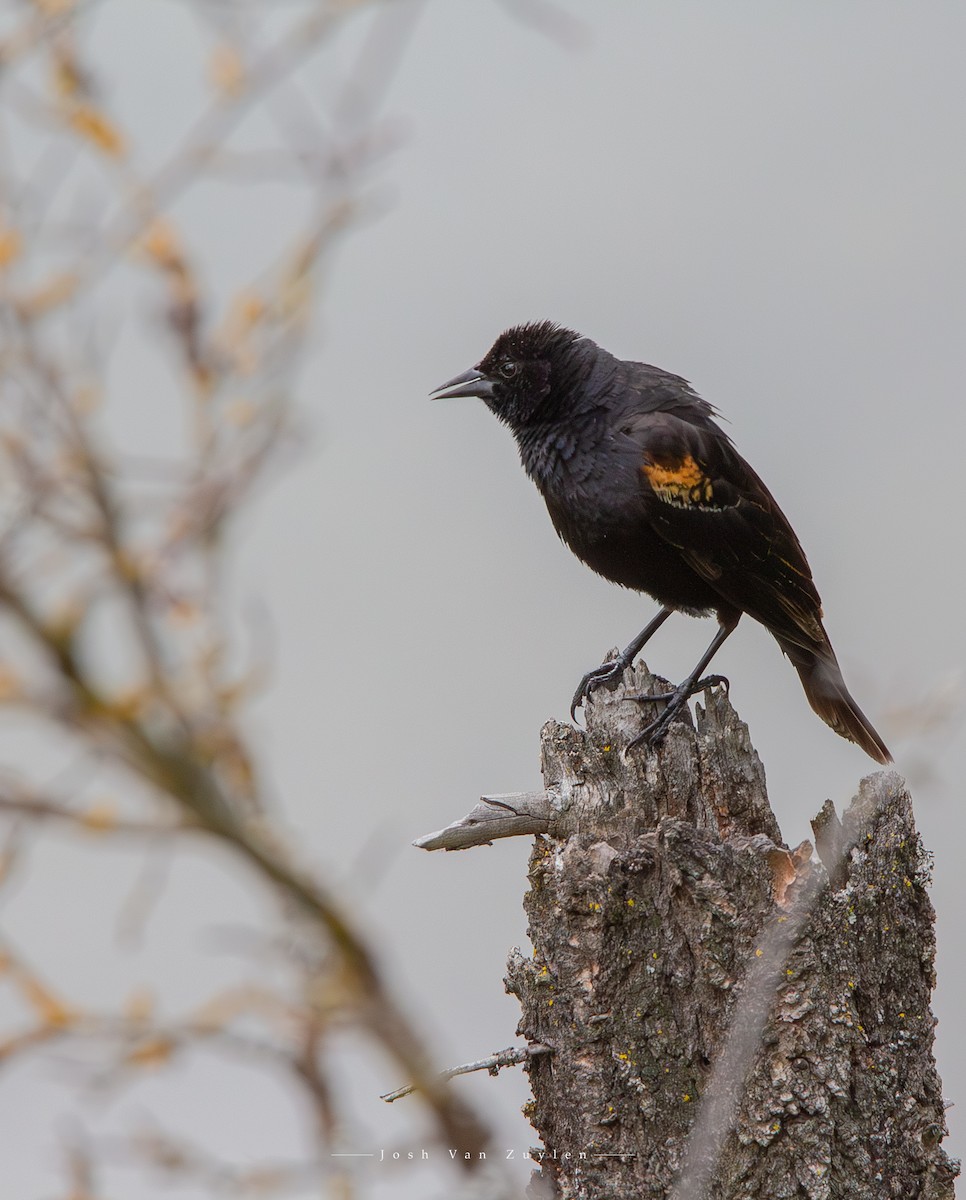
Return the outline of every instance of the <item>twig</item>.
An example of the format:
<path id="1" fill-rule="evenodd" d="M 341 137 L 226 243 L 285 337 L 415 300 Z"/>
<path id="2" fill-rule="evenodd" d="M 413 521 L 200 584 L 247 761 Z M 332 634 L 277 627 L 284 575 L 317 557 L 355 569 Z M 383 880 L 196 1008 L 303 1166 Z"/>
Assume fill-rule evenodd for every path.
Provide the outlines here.
<path id="1" fill-rule="evenodd" d="M 126 835 L 152 839 L 166 837 L 174 833 L 192 830 L 202 832 L 199 826 L 191 824 L 186 820 L 168 823 L 118 818 L 112 813 L 92 808 L 86 811 L 72 809 L 56 802 L 37 798 L 0 794 L 0 815 L 8 815 L 35 821 L 48 820 L 65 824 L 89 833 Z"/>
<path id="2" fill-rule="evenodd" d="M 540 1043 L 533 1043 L 525 1047 L 511 1047 L 483 1059 L 451 1068 L 440 1073 L 440 1080 L 447 1080 L 456 1076 L 486 1069 L 493 1076 L 497 1075 L 501 1069 L 527 1061 L 531 1058 L 551 1052 L 553 1048 Z M 392 1092 L 379 1096 L 388 1104 L 417 1090 L 415 1085 L 407 1085 Z"/>

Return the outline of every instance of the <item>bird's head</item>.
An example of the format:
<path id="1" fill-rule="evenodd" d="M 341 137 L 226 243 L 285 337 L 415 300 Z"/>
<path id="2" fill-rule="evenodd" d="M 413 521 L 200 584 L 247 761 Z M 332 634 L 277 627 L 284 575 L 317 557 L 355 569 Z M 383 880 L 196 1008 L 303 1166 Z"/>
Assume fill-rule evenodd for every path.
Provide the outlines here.
<path id="1" fill-rule="evenodd" d="M 582 356 L 578 347 L 591 345 L 578 334 L 547 321 L 518 325 L 502 333 L 482 360 L 473 368 L 452 379 L 434 391 L 433 398 L 480 397 L 495 414 L 514 429 L 538 417 L 552 406 L 552 395 L 560 395 L 576 380 Z"/>

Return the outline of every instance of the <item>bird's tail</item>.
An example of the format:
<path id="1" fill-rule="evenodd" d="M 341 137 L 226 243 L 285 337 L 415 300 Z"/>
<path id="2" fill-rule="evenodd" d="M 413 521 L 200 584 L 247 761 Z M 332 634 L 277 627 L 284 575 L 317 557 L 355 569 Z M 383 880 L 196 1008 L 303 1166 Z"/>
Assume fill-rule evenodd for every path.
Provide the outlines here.
<path id="1" fill-rule="evenodd" d="M 807 649 L 778 636 L 779 644 L 798 672 L 807 698 L 814 712 L 839 735 L 857 744 L 874 759 L 883 764 L 893 762 L 892 756 L 879 735 L 849 693 L 831 645 L 827 642 L 821 649 Z"/>

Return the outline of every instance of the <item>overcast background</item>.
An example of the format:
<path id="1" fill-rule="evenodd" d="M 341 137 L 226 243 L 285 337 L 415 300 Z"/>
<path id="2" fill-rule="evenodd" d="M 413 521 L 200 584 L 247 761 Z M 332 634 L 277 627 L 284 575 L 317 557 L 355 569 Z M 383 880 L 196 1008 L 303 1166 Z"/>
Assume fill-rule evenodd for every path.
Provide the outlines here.
<path id="1" fill-rule="evenodd" d="M 444 1064 L 470 1060 L 513 1043 L 518 1008 L 501 983 L 508 949 L 527 942 L 521 903 L 529 845 L 525 838 L 458 855 L 424 855 L 409 841 L 460 816 L 480 794 L 538 787 L 538 731 L 548 717 L 563 718 L 578 677 L 650 619 L 654 603 L 598 580 L 561 545 L 505 431 L 478 401 L 429 402 L 429 390 L 479 360 L 500 330 L 523 319 L 551 318 L 587 334 L 618 355 L 652 362 L 685 376 L 729 419 L 728 433 L 776 495 L 806 547 L 846 679 L 913 785 L 920 831 L 934 855 L 939 948 L 938 1057 L 950 1109 L 951 1154 L 966 1145 L 966 1074 L 960 1018 L 966 998 L 962 791 L 964 623 L 963 489 L 966 238 L 966 10 L 961 2 L 740 3 L 599 1 L 562 7 L 582 20 L 583 38 L 548 38 L 486 0 L 400 4 L 408 46 L 381 102 L 402 143 L 377 176 L 373 220 L 347 237 L 330 268 L 311 359 L 299 387 L 306 447 L 238 530 L 237 584 L 244 603 L 271 614 L 274 675 L 251 720 L 284 821 L 310 860 L 339 877 Z M 140 870 L 137 855 L 78 851 L 52 839 L 5 903 L 3 922 L 69 992 L 98 1003 L 132 973 L 164 978 L 171 1008 L 192 1003 L 233 966 L 212 949 L 210 930 L 249 913 L 242 880 L 200 859 L 178 862 L 140 948 L 119 952 L 113 915 Z M 811 714 L 793 670 L 761 627 L 745 620 L 715 661 L 765 763 L 773 806 L 790 845 L 810 835 L 808 820 L 829 796 L 841 808 L 874 764 Z M 182 4 L 107 3 L 94 38 L 130 120 L 161 146 L 204 89 L 190 51 L 198 30 Z M 0 1075 L 0 1192 L 24 1198 L 54 1194 L 57 1136 L 78 1111 L 108 1129 L 132 1110 L 74 1101 L 50 1060 Z M 297 1152 L 299 1123 L 280 1098 L 225 1084 L 225 1073 L 202 1068 L 159 1075 L 132 1103 L 178 1128 L 203 1120 L 226 1155 Z M 168 381 L 153 377 L 146 344 L 120 329 L 113 366 L 112 414 L 119 442 L 165 438 Z M 375 1095 L 402 1082 L 375 1064 L 346 1064 L 346 1085 L 358 1093 L 360 1151 L 413 1144 L 416 1108 L 381 1106 Z M 491 1115 L 507 1148 L 531 1145 L 521 1072 L 456 1082 Z M 207 234 L 210 279 L 233 287 L 238 251 L 221 196 L 204 189 L 180 204 L 179 216 Z M 646 649 L 650 666 L 677 681 L 711 638 L 712 624 L 675 617 Z M 421 1167 L 371 1167 L 372 1196 L 417 1197 L 454 1190 Z M 261 206 L 267 240 L 284 227 L 292 198 L 275 186 L 231 202 Z M 303 76 L 323 99 L 350 58 L 326 53 Z M 932 732 L 916 728 L 915 712 L 946 693 L 954 716 Z M 130 1176 L 128 1200 L 160 1194 L 159 1182 Z M 50 906 L 51 878 L 65 903 Z"/>

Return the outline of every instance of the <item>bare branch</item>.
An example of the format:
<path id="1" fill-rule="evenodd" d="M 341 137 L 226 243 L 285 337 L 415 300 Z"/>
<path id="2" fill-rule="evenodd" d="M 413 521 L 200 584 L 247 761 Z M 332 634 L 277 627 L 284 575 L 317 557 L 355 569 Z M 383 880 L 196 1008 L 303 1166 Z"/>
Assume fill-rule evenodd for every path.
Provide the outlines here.
<path id="1" fill-rule="evenodd" d="M 497 1075 L 501 1069 L 525 1062 L 534 1057 L 552 1052 L 551 1047 L 538 1043 L 533 1043 L 525 1047 L 511 1047 L 480 1060 L 448 1069 L 440 1074 L 440 1079 L 447 1080 L 457 1076 L 485 1069 L 491 1075 Z M 381 1095 L 381 1099 L 389 1103 L 414 1093 L 416 1089 L 415 1085 L 407 1085 L 392 1092 Z"/>
<path id="2" fill-rule="evenodd" d="M 506 837 L 548 833 L 553 829 L 558 814 L 554 804 L 554 796 L 548 791 L 481 796 L 480 803 L 462 818 L 435 833 L 424 835 L 413 842 L 413 846 L 429 851 L 440 850 L 459 850 L 482 845 L 491 845 L 493 840 Z"/>

